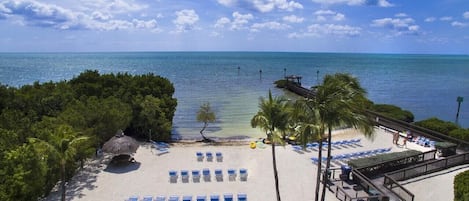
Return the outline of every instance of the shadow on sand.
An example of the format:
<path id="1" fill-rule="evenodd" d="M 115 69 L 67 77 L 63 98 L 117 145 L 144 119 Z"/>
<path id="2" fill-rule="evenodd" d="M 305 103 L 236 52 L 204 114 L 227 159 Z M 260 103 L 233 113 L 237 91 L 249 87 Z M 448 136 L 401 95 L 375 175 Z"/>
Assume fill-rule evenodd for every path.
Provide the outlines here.
<path id="1" fill-rule="evenodd" d="M 108 172 L 117 174 L 121 174 L 137 170 L 140 167 L 141 163 L 139 162 L 122 162 L 118 163 L 109 163 L 105 169 L 103 170 L 106 172 Z"/>

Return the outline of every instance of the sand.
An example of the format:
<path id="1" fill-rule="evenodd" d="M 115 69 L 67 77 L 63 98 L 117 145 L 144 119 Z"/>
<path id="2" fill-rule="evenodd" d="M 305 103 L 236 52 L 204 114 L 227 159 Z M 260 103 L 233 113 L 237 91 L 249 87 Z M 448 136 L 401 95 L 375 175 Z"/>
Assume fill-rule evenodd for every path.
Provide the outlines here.
<path id="1" fill-rule="evenodd" d="M 141 197 L 148 195 L 155 196 L 160 195 L 167 196 L 176 195 L 180 197 L 184 195 L 204 195 L 209 196 L 213 194 L 221 195 L 228 193 L 235 195 L 239 193 L 246 193 L 249 201 L 265 201 L 276 200 L 272 164 L 272 151 L 270 145 L 266 145 L 266 148 L 249 149 L 249 140 L 235 142 L 216 144 L 192 143 L 173 143 L 167 154 L 157 155 L 155 149 L 148 143 L 143 143 L 134 156 L 137 162 L 129 165 L 120 166 L 108 165 L 108 159 L 90 161 L 88 165 L 74 177 L 68 185 L 67 200 L 80 201 L 111 200 L 124 200 L 133 195 Z M 283 201 L 293 201 L 314 200 L 314 194 L 317 166 L 309 159 L 317 156 L 317 151 L 313 150 L 303 151 L 295 151 L 291 145 L 276 146 L 277 162 L 280 186 L 280 194 Z M 374 140 L 367 139 L 356 130 L 347 129 L 334 132 L 333 140 L 360 138 L 362 142 L 356 146 L 348 146 L 332 149 L 332 155 L 382 148 L 392 147 L 391 151 L 403 151 L 409 149 L 424 151 L 430 149 L 411 143 L 407 143 L 407 148 L 392 144 L 392 134 L 377 128 Z M 180 176 L 176 183 L 170 183 L 168 172 L 172 170 L 180 171 L 185 170 L 201 170 L 209 167 L 212 176 L 209 182 L 202 180 L 198 183 L 192 181 L 192 175 L 187 183 L 182 182 Z M 197 161 L 196 152 L 221 152 L 223 156 L 223 162 Z M 238 176 L 235 181 L 229 181 L 227 171 L 231 168 L 238 170 L 245 167 L 248 171 L 247 181 L 240 181 Z M 223 181 L 216 181 L 213 173 L 215 169 L 223 169 Z M 54 190 L 46 200 L 59 200 L 60 194 Z M 333 193 L 327 191 L 327 200 L 338 200 Z M 406 185 L 414 192 L 413 185 L 419 185 L 424 181 L 416 181 L 411 184 Z M 422 200 L 418 191 L 416 189 L 416 200 Z M 448 196 L 452 195 L 452 190 L 444 193 Z M 452 177 L 446 181 L 437 181 L 452 183 Z M 340 164 L 334 163 L 334 167 L 338 168 Z"/>

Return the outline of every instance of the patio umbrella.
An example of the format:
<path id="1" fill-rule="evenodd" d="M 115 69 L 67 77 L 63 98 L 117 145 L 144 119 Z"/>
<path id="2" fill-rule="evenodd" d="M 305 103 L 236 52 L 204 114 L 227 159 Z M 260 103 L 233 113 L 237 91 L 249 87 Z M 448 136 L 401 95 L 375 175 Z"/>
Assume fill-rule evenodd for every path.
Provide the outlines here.
<path id="1" fill-rule="evenodd" d="M 123 131 L 118 131 L 115 136 L 114 136 L 103 145 L 103 152 L 110 153 L 116 155 L 131 155 L 136 152 L 139 146 L 139 144 L 134 138 L 124 135 Z"/>

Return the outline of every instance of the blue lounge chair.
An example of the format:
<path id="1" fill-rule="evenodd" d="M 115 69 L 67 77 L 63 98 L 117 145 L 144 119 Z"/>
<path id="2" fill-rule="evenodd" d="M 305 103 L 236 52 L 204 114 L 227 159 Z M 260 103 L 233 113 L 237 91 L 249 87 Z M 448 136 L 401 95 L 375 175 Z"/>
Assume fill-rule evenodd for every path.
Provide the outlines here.
<path id="1" fill-rule="evenodd" d="M 213 160 L 213 156 L 212 152 L 206 152 L 206 158 L 208 162 L 212 162 Z"/>
<path id="2" fill-rule="evenodd" d="M 197 161 L 201 162 L 202 161 L 203 161 L 204 156 L 202 152 L 196 152 Z"/>
<path id="3" fill-rule="evenodd" d="M 211 180 L 210 171 L 210 170 L 206 168 L 202 170 L 202 174 L 204 179 L 204 181 L 209 182 Z"/>
<path id="4" fill-rule="evenodd" d="M 216 152 L 216 158 L 217 162 L 223 162 L 223 156 L 221 152 Z"/>
<path id="5" fill-rule="evenodd" d="M 182 197 L 182 201 L 192 201 L 192 196 L 189 196 L 187 195 Z"/>
<path id="6" fill-rule="evenodd" d="M 247 201 L 247 195 L 243 193 L 239 193 L 237 197 L 238 197 L 238 201 Z"/>
<path id="7" fill-rule="evenodd" d="M 175 195 L 171 196 L 170 196 L 168 200 L 169 201 L 179 201 L 179 196 L 173 196 Z"/>
<path id="8" fill-rule="evenodd" d="M 187 170 L 181 170 L 181 176 L 182 182 L 187 183 L 189 180 L 189 171 Z"/>
<path id="9" fill-rule="evenodd" d="M 224 197 L 224 201 L 233 201 L 233 194 L 224 194 L 223 197 Z"/>
<path id="10" fill-rule="evenodd" d="M 172 170 L 170 171 L 169 172 L 170 183 L 177 183 L 178 176 L 177 171 Z"/>
<path id="11" fill-rule="evenodd" d="M 240 180 L 243 181 L 247 181 L 248 173 L 247 174 L 247 169 L 243 168 L 242 167 L 239 171 L 240 176 Z"/>
<path id="12" fill-rule="evenodd" d="M 227 173 L 228 171 L 229 181 L 235 181 L 236 179 L 236 170 L 234 169 L 228 169 Z"/>
<path id="13" fill-rule="evenodd" d="M 220 196 L 218 195 L 210 195 L 210 201 L 220 201 Z"/>
<path id="14" fill-rule="evenodd" d="M 198 170 L 192 170 L 192 176 L 193 182 L 197 183 L 200 182 L 200 171 Z"/>
<path id="15" fill-rule="evenodd" d="M 214 171 L 216 180 L 219 182 L 223 181 L 223 174 L 221 169 L 217 169 Z"/>
<path id="16" fill-rule="evenodd" d="M 138 196 L 130 196 L 128 200 L 129 201 L 138 201 Z"/>
<path id="17" fill-rule="evenodd" d="M 164 196 L 157 196 L 155 199 L 155 201 L 165 201 L 166 199 L 166 197 Z"/>
<path id="18" fill-rule="evenodd" d="M 196 197 L 196 201 L 206 201 L 206 196 L 204 195 L 199 195 Z"/>
<path id="19" fill-rule="evenodd" d="M 153 196 L 147 196 L 149 195 L 145 196 L 144 196 L 142 200 L 143 201 L 153 201 Z"/>

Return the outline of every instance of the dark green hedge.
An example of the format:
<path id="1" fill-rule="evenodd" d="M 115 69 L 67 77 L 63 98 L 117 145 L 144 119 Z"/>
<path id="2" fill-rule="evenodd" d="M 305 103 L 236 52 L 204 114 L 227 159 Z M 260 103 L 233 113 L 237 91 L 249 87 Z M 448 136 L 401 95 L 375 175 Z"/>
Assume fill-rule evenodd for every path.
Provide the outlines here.
<path id="1" fill-rule="evenodd" d="M 393 105 L 385 104 L 374 104 L 370 109 L 375 112 L 379 113 L 385 116 L 403 121 L 404 121 L 409 123 L 414 121 L 414 116 L 410 111 L 404 110 L 401 108 Z"/>
<path id="2" fill-rule="evenodd" d="M 435 117 L 428 119 L 416 122 L 415 121 L 415 125 L 429 129 L 435 131 L 445 134 L 449 134 L 450 132 L 451 131 L 460 128 L 455 124 L 453 123 L 448 121 L 444 121 L 439 119 Z"/>
<path id="3" fill-rule="evenodd" d="M 469 171 L 465 171 L 465 172 L 460 173 L 454 177 L 454 201 L 469 201 Z"/>

